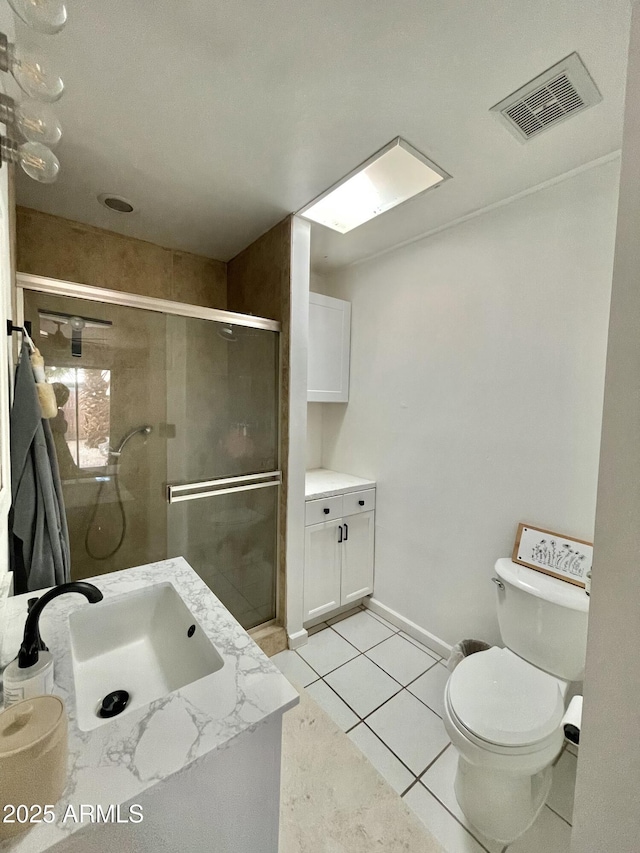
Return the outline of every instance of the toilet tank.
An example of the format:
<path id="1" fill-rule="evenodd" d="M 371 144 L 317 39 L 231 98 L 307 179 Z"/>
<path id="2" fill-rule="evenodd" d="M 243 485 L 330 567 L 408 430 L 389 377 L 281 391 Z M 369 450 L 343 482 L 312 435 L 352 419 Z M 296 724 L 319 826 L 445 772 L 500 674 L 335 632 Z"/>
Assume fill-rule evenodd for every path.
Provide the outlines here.
<path id="1" fill-rule="evenodd" d="M 509 558 L 501 558 L 495 564 L 495 572 L 505 588 L 497 588 L 497 611 L 501 635 L 504 645 L 519 656 L 541 669 L 567 681 L 579 681 L 583 679 L 585 663 L 589 599 L 582 588 L 512 562 Z"/>

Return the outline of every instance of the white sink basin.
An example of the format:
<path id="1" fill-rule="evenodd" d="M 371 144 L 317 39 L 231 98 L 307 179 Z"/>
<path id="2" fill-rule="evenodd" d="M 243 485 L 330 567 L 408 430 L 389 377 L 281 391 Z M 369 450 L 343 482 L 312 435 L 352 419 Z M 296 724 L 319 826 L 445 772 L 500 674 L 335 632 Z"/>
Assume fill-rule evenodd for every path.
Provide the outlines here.
<path id="1" fill-rule="evenodd" d="M 104 697 L 115 691 L 126 690 L 130 696 L 128 703 L 119 716 L 149 703 L 219 670 L 223 665 L 223 660 L 203 631 L 171 583 L 164 582 L 112 599 L 92 604 L 70 614 L 69 622 L 78 727 L 85 732 L 119 717 L 103 718 L 97 714 Z"/>

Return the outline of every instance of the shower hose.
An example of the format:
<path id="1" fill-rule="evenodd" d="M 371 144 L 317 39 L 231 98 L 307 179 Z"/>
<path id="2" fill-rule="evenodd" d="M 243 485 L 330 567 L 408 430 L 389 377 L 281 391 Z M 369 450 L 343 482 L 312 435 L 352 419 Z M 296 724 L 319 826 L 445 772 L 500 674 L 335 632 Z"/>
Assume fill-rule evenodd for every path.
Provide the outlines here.
<path id="1" fill-rule="evenodd" d="M 115 451 L 109 450 L 109 456 L 115 460 L 113 479 L 121 521 L 121 532 L 117 544 L 105 554 L 99 555 L 93 552 L 89 543 L 92 529 L 94 525 L 100 504 L 102 494 L 108 479 L 101 479 L 96 498 L 89 520 L 86 531 L 84 544 L 87 553 L 92 559 L 102 561 L 114 556 L 122 546 L 127 532 L 127 521 L 121 491 L 119 478 L 122 453 L 126 444 L 136 435 L 149 436 L 153 430 L 150 424 L 132 429 L 125 437 Z"/>
<path id="2" fill-rule="evenodd" d="M 103 555 L 99 555 L 92 551 L 90 544 L 90 534 L 96 519 L 103 491 L 108 481 L 103 479 L 100 483 L 90 518 L 87 527 L 85 537 L 85 548 L 87 553 L 92 559 L 102 561 L 114 556 L 120 549 L 125 539 L 127 528 L 127 521 L 121 493 L 119 478 L 119 464 L 118 462 L 113 478 L 117 499 L 118 506 L 121 517 L 121 532 L 117 544 L 109 551 Z"/>

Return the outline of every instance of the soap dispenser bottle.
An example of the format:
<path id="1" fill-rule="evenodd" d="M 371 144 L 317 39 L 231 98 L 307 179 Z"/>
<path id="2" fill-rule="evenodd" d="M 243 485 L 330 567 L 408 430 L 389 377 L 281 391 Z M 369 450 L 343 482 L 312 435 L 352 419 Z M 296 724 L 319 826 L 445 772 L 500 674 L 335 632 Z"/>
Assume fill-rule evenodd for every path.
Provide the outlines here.
<path id="1" fill-rule="evenodd" d="M 3 677 L 3 689 L 5 708 L 20 701 L 42 695 L 47 695 L 53 693 L 53 675 L 54 671 L 53 657 L 42 640 L 39 633 L 39 628 L 36 624 L 36 634 L 35 638 L 37 655 L 33 665 L 21 666 L 18 658 L 13 661 L 6 667 Z M 30 615 L 39 598 L 31 598 L 28 602 L 28 611 Z"/>
<path id="2" fill-rule="evenodd" d="M 13 660 L 5 669 L 3 679 L 4 704 L 6 708 L 18 702 L 38 696 L 52 694 L 54 685 L 54 674 L 53 655 L 47 650 L 38 650 L 38 657 L 34 665 L 21 668 L 18 659 Z"/>
<path id="3" fill-rule="evenodd" d="M 39 631 L 39 618 L 43 608 L 54 598 L 69 591 L 83 594 L 90 602 L 94 603 L 101 600 L 103 596 L 99 589 L 92 584 L 85 582 L 71 582 L 54 588 L 39 598 L 30 600 L 23 640 L 17 658 L 10 662 L 4 671 L 3 682 L 4 703 L 5 709 L 20 701 L 52 693 L 54 685 L 54 670 L 53 657 L 41 639 Z"/>

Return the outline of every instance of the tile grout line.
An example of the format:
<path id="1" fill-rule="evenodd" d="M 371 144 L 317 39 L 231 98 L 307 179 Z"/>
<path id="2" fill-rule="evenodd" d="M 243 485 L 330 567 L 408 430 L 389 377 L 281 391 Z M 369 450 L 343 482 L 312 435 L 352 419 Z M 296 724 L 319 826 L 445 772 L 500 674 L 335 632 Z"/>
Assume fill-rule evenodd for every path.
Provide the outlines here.
<path id="1" fill-rule="evenodd" d="M 375 731 L 367 722 L 365 718 L 361 722 L 386 748 L 408 771 L 411 775 L 415 777 L 414 781 L 419 781 L 419 775 L 414 772 L 397 754 Z M 448 744 L 429 765 L 433 764 L 441 754 L 445 751 L 449 744 Z"/>
<path id="2" fill-rule="evenodd" d="M 336 689 L 332 685 L 325 681 L 327 685 L 341 700 L 358 718 L 360 722 L 362 722 L 380 708 L 400 693 L 404 688 L 397 682 L 399 689 L 378 706 L 363 717 L 348 703 L 344 697 L 340 695 Z M 329 675 L 336 671 L 334 669 Z M 351 664 L 351 661 L 347 662 Z M 324 678 L 320 680 L 325 680 Z M 351 660 L 357 659 L 355 658 Z"/>
<path id="3" fill-rule="evenodd" d="M 382 619 L 385 617 L 381 617 L 369 608 L 364 605 L 364 610 L 381 624 L 391 630 L 396 634 L 403 630 L 396 626 L 390 627 L 393 624 L 385 620 L 383 623 Z"/>
<path id="4" fill-rule="evenodd" d="M 429 795 L 433 797 L 436 801 L 458 824 L 482 849 L 486 853 L 491 853 L 485 846 L 456 816 L 425 784 L 420 778 L 416 781 L 421 785 Z"/>
<path id="5" fill-rule="evenodd" d="M 406 685 L 404 685 L 391 675 L 365 653 L 358 650 L 359 654 L 348 660 L 322 675 L 317 672 L 305 658 L 298 654 L 302 661 L 308 665 L 318 676 L 319 679 L 324 680 L 330 675 L 334 673 L 339 669 L 351 663 L 360 656 L 364 657 L 370 662 L 379 668 L 386 675 L 398 684 L 401 690 L 405 690 L 431 712 L 435 714 L 442 721 L 442 717 L 422 699 L 411 692 L 408 687 L 428 672 L 432 670 L 435 665 L 440 661 L 433 661 L 435 662 Z M 395 691 L 397 692 L 379 706 L 369 713 L 371 714 L 377 710 L 388 701 L 401 691 Z M 355 711 L 335 689 L 334 691 L 337 696 L 344 701 L 355 714 Z M 335 632 L 347 642 L 350 642 L 337 632 Z M 317 679 L 305 686 L 311 686 L 312 683 L 316 683 Z M 348 643 L 355 649 L 358 649 L 352 643 Z M 331 686 L 327 681 L 327 684 L 330 688 Z M 360 717 L 363 721 L 365 718 Z M 370 647 L 375 649 L 375 646 Z M 379 643 L 375 645 L 381 645 Z M 297 650 L 293 650 L 297 653 Z M 380 641 L 385 642 L 386 640 Z"/>
<path id="6" fill-rule="evenodd" d="M 336 690 L 321 677 L 311 684 L 317 684 L 319 681 L 324 683 L 345 705 L 359 720 L 343 733 L 347 734 L 352 731 L 359 725 L 363 724 L 410 774 L 414 776 L 414 780 L 409 787 L 412 787 L 422 774 L 432 766 L 451 744 L 449 742 L 434 758 L 420 774 L 416 774 L 377 733 L 373 729 L 367 722 L 368 717 L 370 716 L 402 692 L 402 689 L 396 693 L 371 712 L 364 718 L 360 716 Z"/>
<path id="7" fill-rule="evenodd" d="M 400 795 L 401 799 L 403 799 L 408 792 L 413 789 L 418 782 L 419 781 L 417 777 L 415 777 L 411 783 Z"/>
<path id="8" fill-rule="evenodd" d="M 352 642 L 347 638 L 342 635 L 339 631 L 331 626 L 327 626 L 330 628 L 339 636 L 353 647 L 357 649 L 360 654 L 364 654 L 371 649 L 392 638 L 390 637 L 386 637 L 382 640 L 374 644 L 370 647 L 364 651 L 360 649 Z M 393 634 L 390 636 L 394 636 Z"/>
<path id="9" fill-rule="evenodd" d="M 545 803 L 545 806 L 559 818 L 565 822 L 568 826 L 572 827 L 572 823 L 565 818 L 551 806 L 547 803 Z"/>
<path id="10" fill-rule="evenodd" d="M 369 658 L 368 653 L 373 649 L 381 645 L 391 639 L 391 637 L 387 637 L 370 647 L 364 651 L 358 650 L 360 655 L 365 657 L 389 677 L 396 681 L 404 690 L 407 685 L 405 685 L 400 682 L 373 659 Z M 434 662 L 409 683 L 412 683 L 423 675 L 439 662 L 434 660 Z M 352 658 L 329 672 L 325 674 L 327 675 L 331 674 L 342 666 L 352 662 L 356 658 Z M 335 631 L 338 635 L 356 649 L 358 648 L 346 638 L 341 635 L 338 631 Z M 423 653 L 430 657 L 432 657 L 427 653 Z M 332 628 L 334 626 L 328 626 Z"/>
<path id="11" fill-rule="evenodd" d="M 432 655 L 437 655 L 439 661 L 444 661 L 445 658 L 437 652 L 409 635 L 407 632 L 402 629 L 398 629 L 398 633 L 403 635 L 402 639 L 405 639 L 413 645 L 422 650 L 428 650 L 425 652 Z"/>
<path id="12" fill-rule="evenodd" d="M 414 782 L 417 781 L 417 776 L 414 771 L 409 768 L 408 766 L 393 750 L 366 722 L 365 720 L 361 720 L 361 722 L 380 742 L 396 759 L 414 778 Z M 414 784 L 412 781 L 412 785 Z"/>
<path id="13" fill-rule="evenodd" d="M 440 662 L 436 661 L 424 671 L 417 676 L 406 684 L 405 687 L 407 689 L 428 672 L 429 672 Z"/>
<path id="14" fill-rule="evenodd" d="M 450 741 L 432 760 L 425 768 L 422 772 L 417 775 L 418 780 L 421 781 L 424 775 L 439 759 L 449 748 L 452 745 Z"/>

